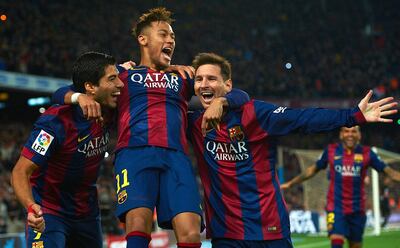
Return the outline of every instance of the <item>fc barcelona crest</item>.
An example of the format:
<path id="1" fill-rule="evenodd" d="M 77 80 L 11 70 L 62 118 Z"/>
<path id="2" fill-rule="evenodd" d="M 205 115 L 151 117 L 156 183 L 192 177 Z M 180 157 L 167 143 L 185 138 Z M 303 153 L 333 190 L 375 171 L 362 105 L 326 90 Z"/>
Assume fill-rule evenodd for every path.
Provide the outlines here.
<path id="1" fill-rule="evenodd" d="M 32 244 L 32 248 L 44 248 L 44 244 L 43 241 L 39 241 L 37 242 L 33 242 Z"/>
<path id="2" fill-rule="evenodd" d="M 235 126 L 233 127 L 228 129 L 230 139 L 233 141 L 242 141 L 244 138 L 244 134 L 241 128 L 241 126 Z"/>
<path id="3" fill-rule="evenodd" d="M 127 194 L 126 190 L 124 190 L 118 194 L 118 202 L 119 204 L 123 204 L 126 200 L 127 198 Z"/>
<path id="4" fill-rule="evenodd" d="M 355 154 L 354 157 L 354 161 L 357 163 L 359 163 L 363 162 L 363 155 L 361 154 Z"/>

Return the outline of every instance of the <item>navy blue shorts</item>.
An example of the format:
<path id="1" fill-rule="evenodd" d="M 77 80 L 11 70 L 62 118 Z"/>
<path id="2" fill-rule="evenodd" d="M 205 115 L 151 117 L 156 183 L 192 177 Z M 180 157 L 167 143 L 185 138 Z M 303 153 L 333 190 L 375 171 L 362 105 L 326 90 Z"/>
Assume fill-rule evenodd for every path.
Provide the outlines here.
<path id="1" fill-rule="evenodd" d="M 254 240 L 238 240 L 222 238 L 215 238 L 217 239 L 212 239 L 212 247 L 215 248 L 293 248 L 293 246 L 292 242 L 290 238 L 287 238 L 275 240 L 260 240 L 262 241 Z"/>
<path id="2" fill-rule="evenodd" d="M 197 183 L 191 162 L 187 155 L 182 152 L 175 150 L 150 146 L 144 147 L 126 148 L 118 152 L 115 162 L 115 169 L 117 196 L 117 204 L 116 213 L 122 222 L 125 222 L 125 215 L 129 210 L 141 207 L 146 207 L 153 211 L 156 206 L 159 226 L 168 229 L 172 229 L 171 221 L 177 214 L 185 212 L 192 212 L 202 216 L 201 205 L 201 200 Z"/>
<path id="3" fill-rule="evenodd" d="M 344 214 L 336 212 L 327 212 L 327 229 L 329 235 L 336 234 L 343 235 L 349 240 L 355 242 L 361 242 L 363 235 L 366 222 L 366 217 L 365 213 L 361 212 L 350 214 Z"/>
<path id="4" fill-rule="evenodd" d="M 43 233 L 39 233 L 35 231 L 30 227 L 26 225 L 26 237 L 27 247 L 62 248 L 67 247 L 98 248 L 102 248 L 103 241 L 102 236 L 100 220 L 70 220 L 50 214 L 45 214 L 43 215 L 45 222 L 45 229 Z"/>

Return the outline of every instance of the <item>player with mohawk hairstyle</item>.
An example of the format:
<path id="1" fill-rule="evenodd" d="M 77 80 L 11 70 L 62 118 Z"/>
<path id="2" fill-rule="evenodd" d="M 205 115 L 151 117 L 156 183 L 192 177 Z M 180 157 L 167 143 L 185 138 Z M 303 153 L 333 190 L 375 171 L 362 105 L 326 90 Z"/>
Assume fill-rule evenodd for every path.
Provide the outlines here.
<path id="1" fill-rule="evenodd" d="M 195 177 L 190 160 L 187 155 L 188 149 L 188 144 L 186 136 L 188 102 L 194 94 L 193 68 L 188 66 L 184 67 L 170 66 L 171 61 L 175 46 L 175 35 L 171 26 L 173 21 L 171 17 L 172 13 L 164 8 L 154 8 L 143 14 L 133 28 L 133 34 L 139 44 L 141 56 L 139 65 L 128 69 L 121 67 L 119 76 L 125 85 L 118 102 L 118 138 L 115 163 L 115 169 L 117 196 L 118 202 L 116 212 L 122 222 L 126 222 L 127 244 L 128 248 L 148 247 L 151 237 L 153 209 L 157 208 L 158 223 L 163 228 L 174 229 L 178 247 L 200 247 L 200 233 L 202 212 L 200 208 L 201 201 Z M 236 93 L 214 99 L 203 120 L 204 130 L 208 124 L 219 120 L 222 114 L 224 106 L 235 107 L 248 100 L 248 95 L 238 90 Z M 64 88 L 55 93 L 56 102 L 71 102 L 71 92 L 67 93 Z M 164 73 L 166 69 L 177 69 L 179 74 L 168 72 Z M 78 97 L 79 105 L 86 98 Z M 93 113 L 98 111 L 87 111 Z"/>

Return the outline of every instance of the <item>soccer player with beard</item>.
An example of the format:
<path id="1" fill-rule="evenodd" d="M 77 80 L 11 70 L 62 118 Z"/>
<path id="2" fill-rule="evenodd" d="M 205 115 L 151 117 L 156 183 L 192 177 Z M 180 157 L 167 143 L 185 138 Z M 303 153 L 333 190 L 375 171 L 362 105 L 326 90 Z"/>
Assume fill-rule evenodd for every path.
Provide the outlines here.
<path id="1" fill-rule="evenodd" d="M 400 173 L 394 170 L 380 160 L 376 153 L 372 151 L 370 147 L 361 145 L 360 143 L 361 137 L 360 126 L 353 127 L 341 127 L 339 135 L 341 142 L 328 145 L 316 163 L 308 168 L 305 172 L 294 178 L 286 183 L 281 185 L 281 189 L 287 189 L 294 185 L 309 179 L 321 170 L 329 167 L 328 178 L 330 182 L 327 197 L 326 209 L 327 213 L 327 228 L 332 248 L 339 248 L 343 247 L 345 237 L 349 242 L 350 248 L 360 248 L 362 245 L 362 238 L 366 222 L 365 206 L 366 196 L 364 183 L 368 168 L 370 166 L 379 172 L 384 172 L 391 178 L 400 182 Z"/>
<path id="2" fill-rule="evenodd" d="M 117 198 L 117 214 L 122 222 L 126 223 L 127 247 L 148 247 L 151 237 L 153 209 L 157 208 L 158 223 L 163 228 L 174 229 L 178 243 L 178 247 L 200 247 L 201 211 L 200 206 L 201 202 L 195 177 L 190 160 L 187 155 L 188 147 L 186 135 L 188 102 L 194 94 L 194 83 L 192 79 L 169 72 L 163 72 L 169 67 L 175 47 L 175 35 L 171 26 L 171 12 L 163 8 L 155 8 L 142 15 L 134 28 L 133 33 L 139 44 L 141 56 L 140 64 L 129 69 L 121 67 L 119 76 L 125 85 L 118 102 L 118 139 L 116 152 L 115 167 Z M 215 123 L 223 113 L 223 106 L 240 106 L 241 100 L 248 101 L 248 95 L 238 90 L 238 94 L 216 98 L 203 119 L 202 125 L 204 130 L 207 125 Z M 71 102 L 71 92 L 67 94 L 65 88 L 55 93 L 56 102 Z M 99 111 L 89 109 L 88 113 L 94 113 Z M 191 67 L 186 67 L 190 74 Z M 78 101 L 84 99 L 79 96 Z"/>
<path id="3" fill-rule="evenodd" d="M 275 169 L 277 137 L 294 132 L 311 133 L 332 130 L 344 125 L 351 126 L 365 122 L 388 122 L 392 121 L 381 117 L 397 112 L 390 109 L 398 103 L 388 103 L 394 98 L 386 98 L 376 102 L 368 103 L 372 94 L 371 90 L 355 109 L 333 110 L 312 108 L 299 110 L 276 106 L 262 101 L 252 100 L 237 109 L 226 110 L 220 124 L 220 129 L 210 129 L 204 134 L 201 123 L 203 112 L 199 111 L 189 115 L 189 134 L 193 144 L 204 189 L 207 230 L 207 237 L 212 238 L 212 247 L 284 248 L 292 247 L 288 215 Z M 193 63 L 195 70 L 195 91 L 205 109 L 209 108 L 213 98 L 224 96 L 231 91 L 232 85 L 230 64 L 226 59 L 211 53 L 202 53 L 197 55 Z"/>
<path id="4" fill-rule="evenodd" d="M 79 106 L 74 105 L 65 106 L 55 105 L 46 110 L 36 122 L 29 139 L 22 150 L 21 155 L 12 172 L 12 185 L 19 201 L 27 210 L 27 220 L 26 235 L 27 247 L 77 247 L 102 248 L 102 239 L 96 183 L 101 162 L 108 147 L 109 139 L 109 120 L 113 119 L 109 114 L 111 109 L 116 107 L 119 94 L 123 84 L 119 78 L 114 58 L 108 55 L 93 52 L 89 52 L 80 56 L 74 64 L 72 69 L 73 73 L 72 77 L 75 88 L 89 97 L 99 102 L 103 111 L 105 122 L 101 125 L 93 120 L 86 120 Z"/>

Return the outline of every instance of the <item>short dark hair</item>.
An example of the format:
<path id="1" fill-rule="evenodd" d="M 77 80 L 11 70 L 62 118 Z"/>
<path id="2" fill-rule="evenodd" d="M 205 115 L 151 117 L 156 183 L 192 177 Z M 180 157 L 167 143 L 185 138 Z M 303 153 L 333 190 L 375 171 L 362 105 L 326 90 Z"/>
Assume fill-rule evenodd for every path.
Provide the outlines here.
<path id="1" fill-rule="evenodd" d="M 227 59 L 214 53 L 199 53 L 194 59 L 192 63 L 192 66 L 197 70 L 201 65 L 210 64 L 216 65 L 220 67 L 222 76 L 225 81 L 229 79 L 231 79 L 231 65 Z"/>
<path id="2" fill-rule="evenodd" d="M 85 82 L 89 82 L 95 85 L 99 85 L 99 81 L 105 74 L 105 70 L 106 66 L 111 65 L 116 65 L 116 60 L 112 56 L 102 53 L 96 52 L 90 51 L 92 52 L 87 52 L 79 56 L 78 58 L 74 63 L 72 67 L 72 79 L 74 87 L 77 92 L 85 93 L 85 85 L 84 87 Z"/>
<path id="3" fill-rule="evenodd" d="M 132 31 L 132 35 L 136 38 L 142 33 L 143 29 L 151 25 L 152 22 L 158 21 L 158 22 L 162 21 L 167 23 L 170 24 L 175 20 L 171 18 L 172 12 L 167 10 L 165 7 L 160 7 L 151 9 L 146 13 L 142 14 L 136 24 L 133 26 Z"/>

